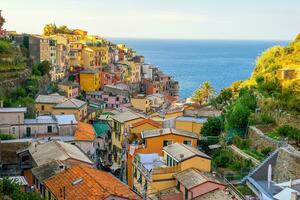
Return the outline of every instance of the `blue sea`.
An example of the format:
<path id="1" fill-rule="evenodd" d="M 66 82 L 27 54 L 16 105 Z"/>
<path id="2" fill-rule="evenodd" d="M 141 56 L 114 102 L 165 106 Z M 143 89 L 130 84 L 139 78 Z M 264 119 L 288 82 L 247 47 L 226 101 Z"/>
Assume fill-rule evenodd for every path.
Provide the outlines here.
<path id="1" fill-rule="evenodd" d="M 180 84 L 180 98 L 186 98 L 191 96 L 194 90 L 200 86 L 205 81 L 210 81 L 212 84 L 216 92 L 218 92 L 223 88 L 231 85 L 234 81 L 247 79 L 251 74 L 258 56 L 266 49 L 275 45 L 287 45 L 288 41 L 237 40 L 181 40 L 149 39 L 144 39 L 112 38 L 111 41 L 115 43 L 124 43 L 129 47 L 133 48 L 139 54 L 145 56 L 145 61 L 157 66 L 164 72 L 173 76 Z"/>

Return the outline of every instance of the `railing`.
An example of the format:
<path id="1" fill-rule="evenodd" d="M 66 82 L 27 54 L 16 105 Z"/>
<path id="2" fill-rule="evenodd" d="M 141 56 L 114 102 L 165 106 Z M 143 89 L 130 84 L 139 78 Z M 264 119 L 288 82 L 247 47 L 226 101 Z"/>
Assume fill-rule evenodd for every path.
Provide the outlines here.
<path id="1" fill-rule="evenodd" d="M 147 170 L 139 160 L 135 157 L 133 163 L 134 166 L 139 169 L 144 176 L 148 179 L 148 182 L 151 178 L 151 172 Z"/>
<path id="2" fill-rule="evenodd" d="M 160 174 L 173 173 L 177 172 L 181 170 L 181 165 L 175 165 L 177 166 L 165 167 L 154 168 L 152 174 Z"/>

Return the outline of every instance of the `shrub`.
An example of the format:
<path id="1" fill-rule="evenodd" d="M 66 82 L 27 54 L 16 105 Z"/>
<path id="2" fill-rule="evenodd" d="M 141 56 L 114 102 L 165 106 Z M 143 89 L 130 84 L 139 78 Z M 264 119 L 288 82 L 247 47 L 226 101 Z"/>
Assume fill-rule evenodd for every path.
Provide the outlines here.
<path id="1" fill-rule="evenodd" d="M 207 122 L 204 123 L 202 128 L 201 129 L 201 135 L 206 136 L 219 136 L 222 130 L 223 124 L 223 122 L 221 118 L 219 117 L 211 117 L 213 118 L 208 118 Z"/>
<path id="2" fill-rule="evenodd" d="M 264 156 L 268 156 L 273 150 L 273 148 L 271 147 L 266 147 L 260 150 L 260 151 Z"/>
<path id="3" fill-rule="evenodd" d="M 0 134 L 0 139 L 3 140 L 8 140 L 15 139 L 13 135 L 7 134 Z"/>

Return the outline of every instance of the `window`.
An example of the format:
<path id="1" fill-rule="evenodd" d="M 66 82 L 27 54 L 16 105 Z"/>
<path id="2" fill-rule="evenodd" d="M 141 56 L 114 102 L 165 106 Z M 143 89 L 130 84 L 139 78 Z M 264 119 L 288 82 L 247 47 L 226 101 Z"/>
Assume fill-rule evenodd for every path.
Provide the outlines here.
<path id="1" fill-rule="evenodd" d="M 185 140 L 183 143 L 187 145 L 191 145 L 191 140 Z"/>
<path id="2" fill-rule="evenodd" d="M 139 176 L 138 183 L 142 184 L 142 174 L 140 172 Z"/>
<path id="3" fill-rule="evenodd" d="M 16 131 L 15 127 L 12 127 L 12 133 L 15 134 L 16 132 Z"/>
<path id="4" fill-rule="evenodd" d="M 163 143 L 163 147 L 167 146 L 173 143 L 172 142 L 171 140 L 164 140 Z"/>
<path id="5" fill-rule="evenodd" d="M 52 126 L 48 126 L 47 128 L 47 132 L 50 133 L 52 133 Z"/>
<path id="6" fill-rule="evenodd" d="M 147 181 L 145 181 L 144 188 L 145 191 L 147 191 L 148 186 L 147 185 Z"/>
<path id="7" fill-rule="evenodd" d="M 180 191 L 180 182 L 178 180 L 176 188 Z"/>
<path id="8" fill-rule="evenodd" d="M 44 105 L 42 105 L 41 108 L 42 111 L 46 110 L 45 109 Z"/>
<path id="9" fill-rule="evenodd" d="M 134 178 L 137 178 L 137 170 L 135 166 L 134 169 Z"/>

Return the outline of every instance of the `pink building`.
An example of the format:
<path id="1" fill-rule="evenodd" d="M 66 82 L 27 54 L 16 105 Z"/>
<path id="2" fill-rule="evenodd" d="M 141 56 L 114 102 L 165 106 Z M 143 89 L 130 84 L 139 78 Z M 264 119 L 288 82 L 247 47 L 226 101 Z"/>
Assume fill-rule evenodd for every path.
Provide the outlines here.
<path id="1" fill-rule="evenodd" d="M 192 168 L 185 170 L 175 175 L 175 180 L 176 178 L 177 185 L 176 189 L 182 193 L 182 199 L 187 200 L 198 198 L 201 196 L 206 195 L 213 195 L 212 193 L 218 192 L 218 195 L 224 195 L 224 200 L 227 199 L 224 190 L 226 189 L 226 185 L 223 183 L 216 177 L 212 174 L 207 172 L 201 172 L 195 169 Z"/>
<path id="2" fill-rule="evenodd" d="M 124 96 L 120 95 L 114 95 L 106 93 L 103 91 L 97 91 L 95 92 L 86 94 L 86 99 L 89 100 L 94 101 L 98 102 L 97 101 L 105 103 L 106 108 L 118 108 L 129 107 L 131 106 L 129 97 Z"/>

